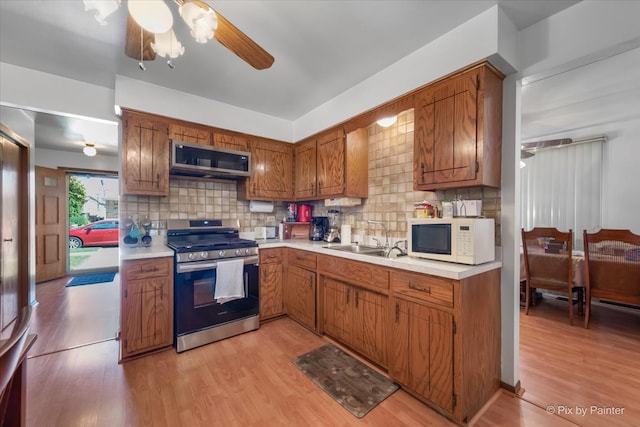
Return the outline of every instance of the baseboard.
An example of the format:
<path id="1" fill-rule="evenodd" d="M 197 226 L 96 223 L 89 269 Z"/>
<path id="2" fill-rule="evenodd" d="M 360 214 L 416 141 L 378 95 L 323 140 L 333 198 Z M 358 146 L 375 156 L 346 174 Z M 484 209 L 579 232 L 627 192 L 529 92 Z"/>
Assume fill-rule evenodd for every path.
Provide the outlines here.
<path id="1" fill-rule="evenodd" d="M 524 394 L 524 390 L 521 386 L 519 379 L 515 385 L 511 385 L 501 381 L 500 384 L 501 388 L 506 390 L 515 395 L 519 397 L 523 395 Z"/>

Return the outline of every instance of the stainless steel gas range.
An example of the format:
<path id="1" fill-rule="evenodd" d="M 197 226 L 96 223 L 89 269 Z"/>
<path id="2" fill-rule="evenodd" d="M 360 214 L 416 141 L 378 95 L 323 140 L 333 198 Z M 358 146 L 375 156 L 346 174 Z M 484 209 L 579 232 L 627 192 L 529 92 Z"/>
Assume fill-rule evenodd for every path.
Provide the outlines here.
<path id="1" fill-rule="evenodd" d="M 210 220 L 167 220 L 167 244 L 175 253 L 174 283 L 175 343 L 177 351 L 180 352 L 259 328 L 259 294 L 258 249 L 256 241 L 239 238 L 239 221 L 214 219 Z"/>

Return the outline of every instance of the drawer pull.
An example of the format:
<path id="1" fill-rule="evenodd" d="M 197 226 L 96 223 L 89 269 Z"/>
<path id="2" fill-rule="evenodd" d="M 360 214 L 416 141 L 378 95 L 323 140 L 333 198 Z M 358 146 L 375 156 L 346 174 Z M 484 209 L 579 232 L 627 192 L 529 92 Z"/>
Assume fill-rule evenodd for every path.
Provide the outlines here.
<path id="1" fill-rule="evenodd" d="M 158 271 L 158 268 L 154 266 L 155 267 L 146 268 L 142 268 L 141 266 L 140 271 L 142 273 L 147 273 L 154 272 Z"/>
<path id="2" fill-rule="evenodd" d="M 431 294 L 431 290 L 430 287 L 423 287 L 416 285 L 415 285 L 411 282 L 410 281 L 408 285 L 410 289 L 412 289 L 428 293 L 429 294 Z"/>

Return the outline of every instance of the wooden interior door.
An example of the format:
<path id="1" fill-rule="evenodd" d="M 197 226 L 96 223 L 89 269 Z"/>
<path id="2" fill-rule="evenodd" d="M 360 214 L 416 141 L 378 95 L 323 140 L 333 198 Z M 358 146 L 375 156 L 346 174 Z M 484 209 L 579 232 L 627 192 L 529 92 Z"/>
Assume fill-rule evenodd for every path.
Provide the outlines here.
<path id="1" fill-rule="evenodd" d="M 66 177 L 64 171 L 35 166 L 36 188 L 36 283 L 61 277 L 66 274 L 66 266 L 68 242 L 67 221 L 67 198 Z"/>
<path id="2" fill-rule="evenodd" d="M 18 201 L 19 193 L 18 173 L 19 163 L 19 147 L 4 137 L 0 137 L 0 162 L 2 166 L 2 174 L 0 180 L 0 189 L 2 196 L 2 202 L 1 209 L 2 213 L 1 224 L 2 228 L 1 235 L 2 239 L 0 273 L 0 317 L 1 329 L 4 330 L 17 316 L 19 308 L 19 293 L 18 268 L 20 264 L 18 258 L 20 241 L 19 228 L 19 205 Z"/>

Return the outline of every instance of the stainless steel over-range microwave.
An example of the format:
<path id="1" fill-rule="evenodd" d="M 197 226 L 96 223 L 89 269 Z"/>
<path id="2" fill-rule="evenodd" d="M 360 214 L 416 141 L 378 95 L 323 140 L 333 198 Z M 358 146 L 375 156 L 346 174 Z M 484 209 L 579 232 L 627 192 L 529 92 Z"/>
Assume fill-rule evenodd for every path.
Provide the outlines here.
<path id="1" fill-rule="evenodd" d="M 250 163 L 251 157 L 251 153 L 173 140 L 171 142 L 171 153 L 170 174 L 177 175 L 218 178 L 244 178 L 250 176 Z"/>

